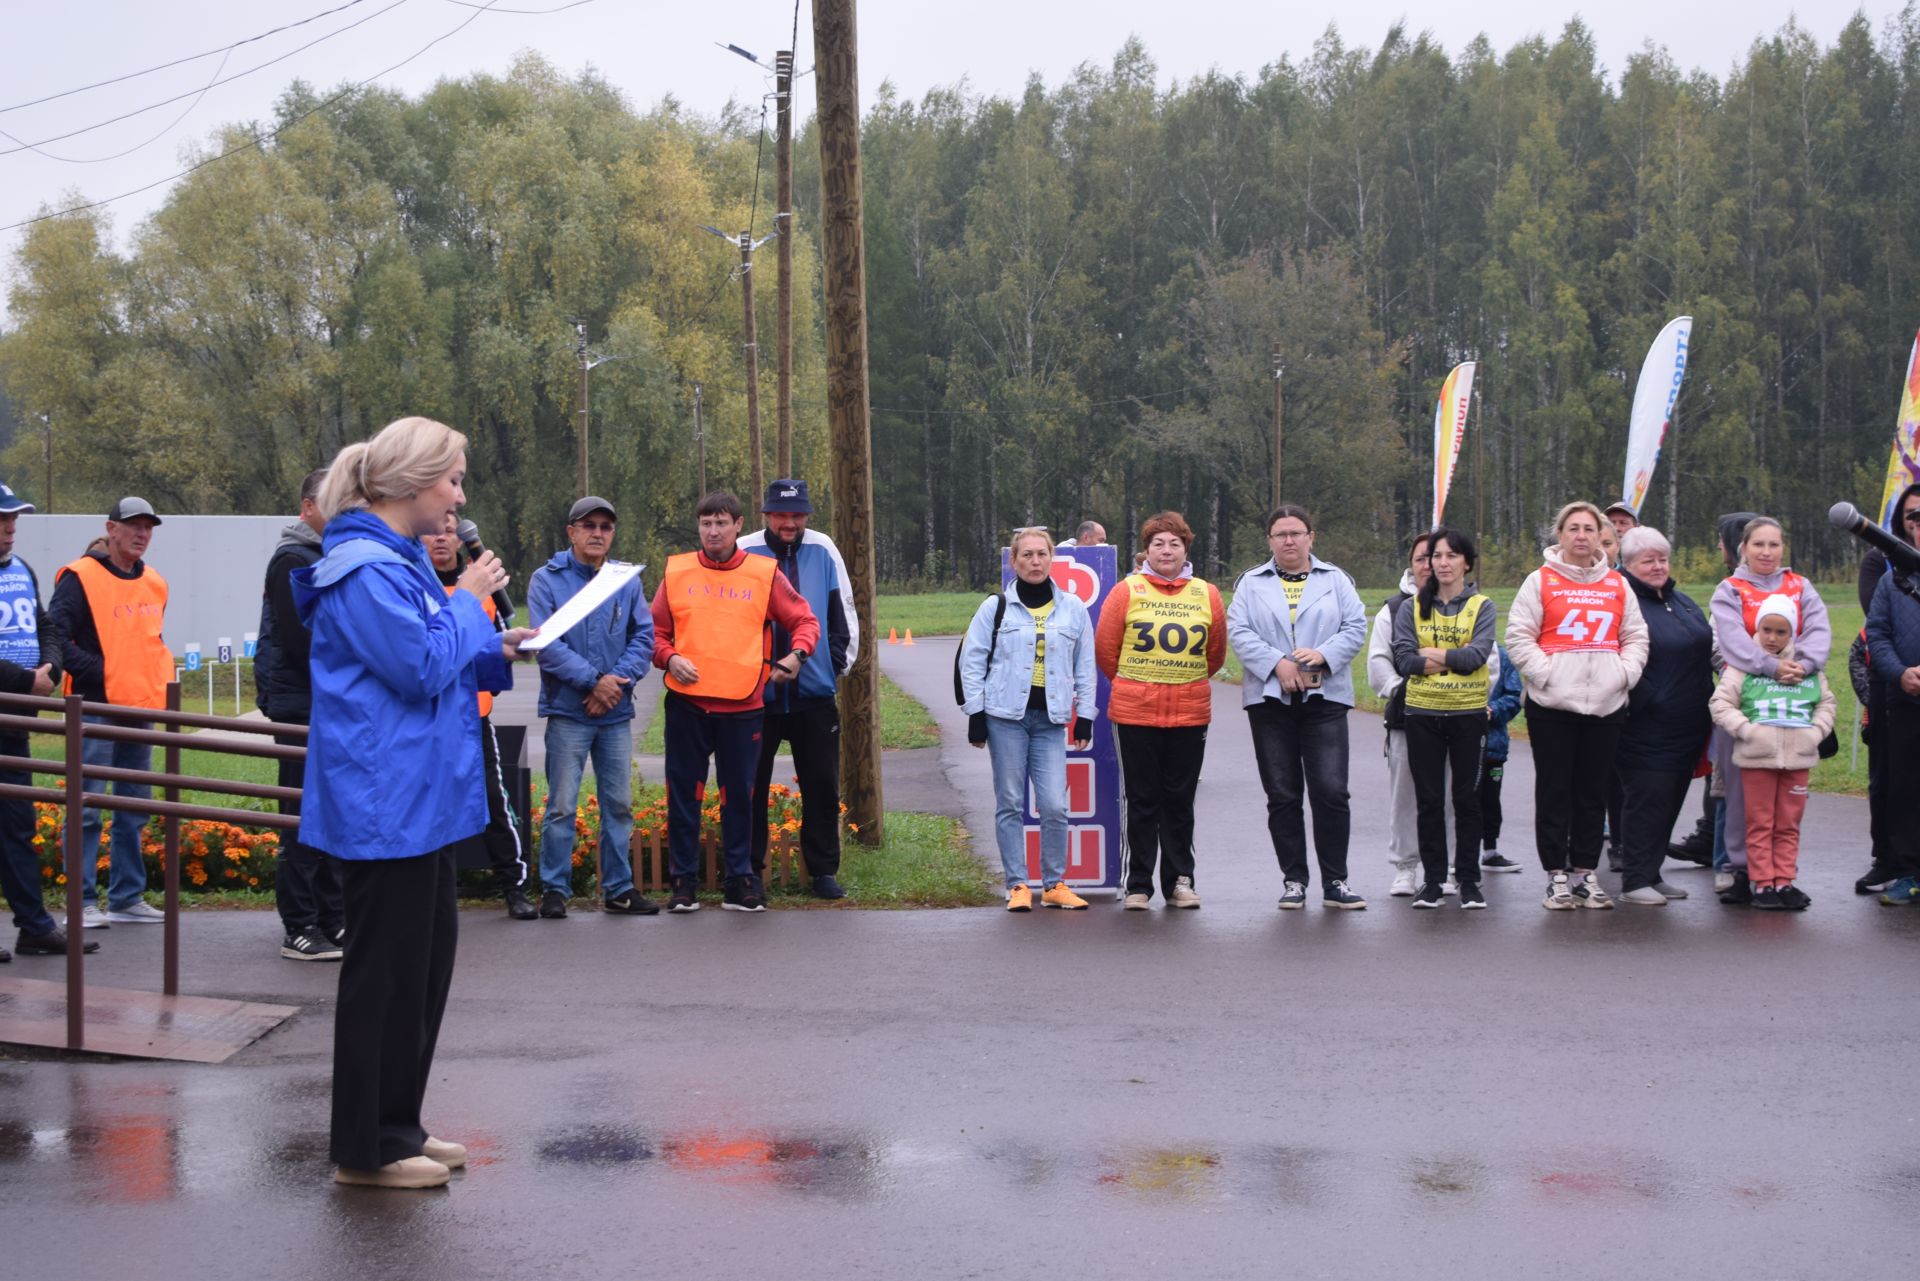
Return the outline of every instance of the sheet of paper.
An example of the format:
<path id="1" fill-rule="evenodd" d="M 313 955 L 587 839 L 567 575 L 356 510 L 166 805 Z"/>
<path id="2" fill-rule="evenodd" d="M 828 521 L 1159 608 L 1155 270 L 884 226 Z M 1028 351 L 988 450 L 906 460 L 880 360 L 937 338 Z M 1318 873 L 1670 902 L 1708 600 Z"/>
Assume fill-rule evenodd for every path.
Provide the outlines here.
<path id="1" fill-rule="evenodd" d="M 645 565 L 608 563 L 589 581 L 588 585 L 566 601 L 541 625 L 539 635 L 522 643 L 518 648 L 523 652 L 537 652 L 559 638 L 605 603 L 625 584 L 643 571 Z"/>

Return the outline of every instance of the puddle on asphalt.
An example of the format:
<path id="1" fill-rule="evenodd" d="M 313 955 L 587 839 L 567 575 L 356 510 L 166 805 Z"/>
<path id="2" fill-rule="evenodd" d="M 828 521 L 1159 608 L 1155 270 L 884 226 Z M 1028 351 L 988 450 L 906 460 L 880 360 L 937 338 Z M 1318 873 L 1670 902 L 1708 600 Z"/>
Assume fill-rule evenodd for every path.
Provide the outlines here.
<path id="1" fill-rule="evenodd" d="M 655 1151 L 650 1141 L 636 1131 L 612 1126 L 594 1126 L 572 1131 L 543 1143 L 538 1150 L 539 1159 L 549 1163 L 593 1165 L 628 1165 L 653 1159 Z"/>
<path id="2" fill-rule="evenodd" d="M 1479 1162 L 1464 1158 L 1442 1158 L 1429 1157 L 1416 1159 L 1406 1165 L 1406 1176 L 1414 1191 L 1423 1197 L 1439 1200 L 1464 1199 L 1479 1196 L 1487 1190 L 1489 1183 L 1487 1172 Z"/>
<path id="3" fill-rule="evenodd" d="M 1218 1199 L 1222 1190 L 1222 1158 L 1216 1150 L 1202 1148 L 1190 1149 L 1146 1149 L 1100 1159 L 1096 1183 L 1103 1188 L 1122 1191 L 1151 1200 L 1174 1202 L 1200 1202 Z"/>

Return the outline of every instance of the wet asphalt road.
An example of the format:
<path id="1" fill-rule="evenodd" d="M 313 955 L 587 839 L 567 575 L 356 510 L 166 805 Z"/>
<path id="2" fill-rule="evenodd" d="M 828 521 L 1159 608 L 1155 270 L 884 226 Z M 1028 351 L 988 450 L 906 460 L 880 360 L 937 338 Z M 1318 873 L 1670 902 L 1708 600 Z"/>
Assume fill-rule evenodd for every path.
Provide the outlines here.
<path id="1" fill-rule="evenodd" d="M 1365 913 L 1279 913 L 1242 716 L 1229 701 L 1218 718 L 1203 786 L 1199 913 L 807 912 L 524 923 L 469 912 L 429 1110 L 436 1132 L 471 1143 L 475 1162 L 446 1192 L 399 1194 L 334 1188 L 325 1161 L 332 970 L 275 960 L 272 920 L 251 913 L 190 917 L 183 990 L 300 1003 L 306 1011 L 223 1067 L 0 1060 L 0 1254 L 6 1277 L 215 1277 L 1010 1276 L 1616 1276 L 1651 1264 L 1680 1277 L 1909 1277 L 1916 1271 L 1907 1228 L 1920 1195 L 1920 1126 L 1910 1099 L 1919 918 L 1852 897 L 1866 829 L 1862 802 L 1815 798 L 1803 881 L 1817 902 L 1802 916 L 1721 908 L 1698 873 L 1673 872 L 1696 896 L 1669 908 L 1546 914 L 1537 873 L 1490 879 L 1491 911 L 1417 913 L 1386 897 L 1377 722 L 1355 716 L 1355 881 L 1374 901 Z M 118 926 L 90 971 L 98 981 L 157 987 L 159 937 Z M 889 672 L 950 718 L 947 647 L 883 651 Z M 941 752 L 951 795 L 971 805 L 986 763 L 951 735 Z M 1507 822 L 1522 835 L 1531 817 L 1523 745 L 1517 745 Z"/>

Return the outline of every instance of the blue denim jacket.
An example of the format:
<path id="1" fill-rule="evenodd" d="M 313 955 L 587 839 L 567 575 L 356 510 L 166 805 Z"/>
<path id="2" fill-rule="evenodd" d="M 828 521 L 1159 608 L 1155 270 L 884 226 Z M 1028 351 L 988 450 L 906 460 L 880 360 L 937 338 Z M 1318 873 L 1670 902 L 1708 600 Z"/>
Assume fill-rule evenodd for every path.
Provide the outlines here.
<path id="1" fill-rule="evenodd" d="M 983 601 L 972 619 L 962 645 L 960 665 L 965 714 L 983 711 L 1000 719 L 1019 720 L 1026 715 L 1034 665 L 1037 633 L 1034 619 L 1018 598 L 1016 586 L 1005 588 L 1006 606 L 989 670 L 987 659 L 995 602 L 991 597 Z M 1048 719 L 1059 725 L 1069 725 L 1076 715 L 1091 720 L 1097 718 L 1093 628 L 1087 608 L 1076 596 L 1055 586 L 1054 607 L 1047 619 L 1045 666 Z"/>
<path id="2" fill-rule="evenodd" d="M 1285 699 L 1273 669 L 1282 658 L 1303 647 L 1320 651 L 1330 666 L 1319 689 L 1307 695 L 1352 707 L 1354 696 L 1350 664 L 1366 642 L 1366 613 L 1353 582 L 1344 571 L 1313 556 L 1296 620 L 1289 622 L 1289 609 L 1276 564 L 1271 559 L 1245 572 L 1238 581 L 1227 614 L 1228 641 L 1243 666 L 1243 706 L 1254 706 L 1266 698 Z"/>

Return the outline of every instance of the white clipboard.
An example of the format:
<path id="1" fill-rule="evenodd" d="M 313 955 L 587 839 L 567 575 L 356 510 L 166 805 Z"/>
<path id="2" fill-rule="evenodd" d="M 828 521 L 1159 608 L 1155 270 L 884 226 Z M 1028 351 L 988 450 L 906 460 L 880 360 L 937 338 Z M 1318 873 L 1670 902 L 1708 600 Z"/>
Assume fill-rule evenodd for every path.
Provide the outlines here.
<path id="1" fill-rule="evenodd" d="M 618 590 L 644 570 L 645 565 L 608 562 L 602 567 L 584 588 L 566 601 L 540 625 L 539 634 L 521 643 L 517 648 L 523 652 L 537 652 L 560 638 L 611 598 Z M 639 608 L 646 608 L 644 601 Z"/>

